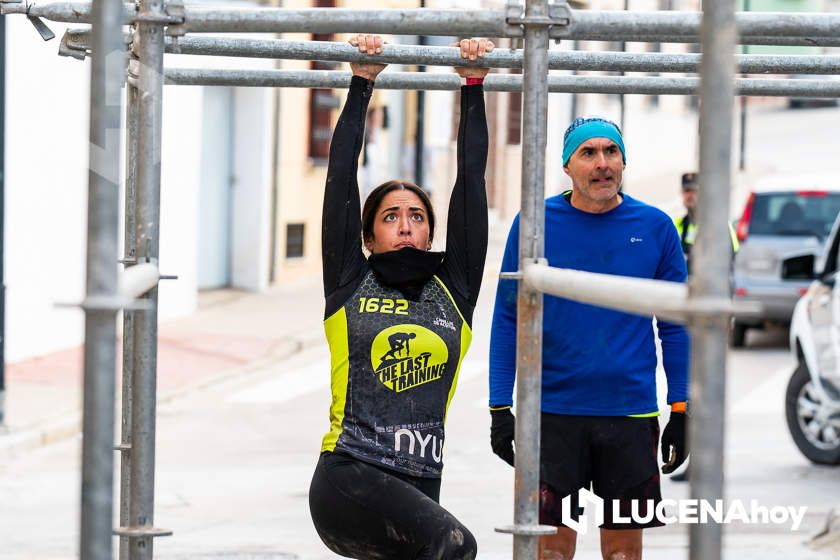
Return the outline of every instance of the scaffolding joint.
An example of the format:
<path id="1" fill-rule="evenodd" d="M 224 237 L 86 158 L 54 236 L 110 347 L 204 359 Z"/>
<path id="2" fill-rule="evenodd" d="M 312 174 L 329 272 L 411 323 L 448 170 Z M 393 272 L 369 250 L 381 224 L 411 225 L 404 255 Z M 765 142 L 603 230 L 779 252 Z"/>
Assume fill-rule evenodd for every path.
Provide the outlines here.
<path id="1" fill-rule="evenodd" d="M 183 24 L 183 19 L 164 14 L 145 13 L 147 14 L 137 14 L 131 19 L 135 23 L 159 24 L 166 25 L 176 25 Z"/>
<path id="2" fill-rule="evenodd" d="M 92 32 L 90 28 L 79 28 L 75 29 L 67 29 L 62 37 L 58 52 L 59 56 L 64 56 L 83 60 L 92 54 Z M 131 34 L 124 34 L 124 42 L 127 49 L 131 43 Z"/>
<path id="3" fill-rule="evenodd" d="M 169 16 L 178 22 L 168 25 L 165 31 L 165 35 L 173 38 L 173 44 L 174 52 L 178 52 L 177 41 L 177 37 L 186 35 L 186 12 L 183 0 L 170 0 L 165 7 L 165 11 Z"/>
<path id="4" fill-rule="evenodd" d="M 152 538 L 168 536 L 172 536 L 173 532 L 172 530 L 164 529 L 148 526 L 131 526 L 127 527 L 120 527 L 113 529 L 113 535 L 130 538 Z"/>
<path id="5" fill-rule="evenodd" d="M 84 61 L 87 56 L 91 54 L 91 50 L 88 46 L 89 41 L 85 41 L 90 30 L 84 29 L 67 29 L 62 37 L 58 51 L 59 56 L 69 57 Z"/>
<path id="6" fill-rule="evenodd" d="M 554 29 L 553 37 L 566 36 L 571 32 L 570 28 L 572 20 L 572 12 L 566 0 L 559 2 L 550 2 L 548 5 L 548 16 L 529 16 L 525 14 L 525 9 L 523 5 L 516 3 L 509 3 L 507 7 L 506 16 L 505 20 L 508 31 L 514 34 L 518 33 L 524 35 L 524 28 L 529 27 L 542 26 Z"/>

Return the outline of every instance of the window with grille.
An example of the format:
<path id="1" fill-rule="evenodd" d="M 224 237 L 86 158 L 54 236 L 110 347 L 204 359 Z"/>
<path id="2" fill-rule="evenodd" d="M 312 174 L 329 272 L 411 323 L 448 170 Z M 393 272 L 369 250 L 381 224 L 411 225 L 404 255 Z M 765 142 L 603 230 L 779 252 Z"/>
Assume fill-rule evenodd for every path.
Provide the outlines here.
<path id="1" fill-rule="evenodd" d="M 286 241 L 286 258 L 298 258 L 304 256 L 304 238 L 305 224 L 287 224 Z"/>
<path id="2" fill-rule="evenodd" d="M 332 135 L 332 111 L 340 106 L 340 101 L 332 89 L 311 89 L 309 104 L 309 132 L 308 155 L 314 165 L 326 165 L 329 153 L 329 147 Z M 339 63 L 332 62 L 312 61 L 309 67 L 314 70 L 335 70 L 341 67 Z M 335 34 L 312 34 L 312 40 L 319 41 L 335 41 Z M 313 0 L 314 7 L 335 7 L 335 0 Z"/>
<path id="3" fill-rule="evenodd" d="M 507 145 L 519 145 L 521 141 L 522 102 L 522 92 L 508 92 L 507 131 Z M 510 73 L 521 74 L 521 69 L 511 69 Z"/>

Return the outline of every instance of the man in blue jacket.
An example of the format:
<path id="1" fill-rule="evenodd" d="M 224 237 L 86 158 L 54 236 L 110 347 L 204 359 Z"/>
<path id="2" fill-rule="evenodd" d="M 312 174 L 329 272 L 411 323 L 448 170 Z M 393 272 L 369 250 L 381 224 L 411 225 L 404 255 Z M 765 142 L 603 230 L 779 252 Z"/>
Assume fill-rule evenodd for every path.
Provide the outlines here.
<path id="1" fill-rule="evenodd" d="M 540 539 L 540 560 L 573 558 L 577 533 L 562 524 L 561 499 L 570 494 L 574 520 L 582 512 L 577 501 L 579 488 L 589 488 L 605 502 L 600 548 L 604 559 L 641 559 L 643 528 L 663 525 L 652 515 L 651 506 L 661 500 L 657 450 L 659 440 L 658 407 L 655 383 L 657 360 L 652 319 L 556 297 L 545 296 L 543 318 L 540 523 L 558 526 L 558 534 Z M 545 216 L 545 254 L 550 266 L 607 274 L 686 282 L 686 263 L 673 221 L 664 213 L 621 192 L 621 178 L 627 160 L 620 128 L 604 118 L 575 119 L 564 135 L 563 168 L 572 181 L 572 190 L 546 200 Z M 515 374 L 517 295 L 515 282 L 499 281 L 491 333 L 490 376 L 491 443 L 495 453 L 513 466 L 514 417 L 511 410 Z M 657 321 L 668 385 L 669 420 L 662 437 L 663 474 L 675 470 L 686 458 L 686 403 L 688 399 L 688 334 L 683 326 Z M 517 215 L 509 234 L 501 271 L 518 270 L 519 219 Z M 614 523 L 613 500 L 618 500 L 620 517 L 627 518 L 634 509 L 640 521 Z"/>

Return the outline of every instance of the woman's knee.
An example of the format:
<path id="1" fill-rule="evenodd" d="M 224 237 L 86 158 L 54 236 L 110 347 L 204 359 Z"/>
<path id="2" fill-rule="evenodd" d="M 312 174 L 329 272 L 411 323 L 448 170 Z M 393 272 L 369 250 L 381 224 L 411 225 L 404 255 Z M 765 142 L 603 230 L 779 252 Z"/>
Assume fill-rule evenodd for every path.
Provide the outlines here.
<path id="1" fill-rule="evenodd" d="M 433 540 L 426 549 L 426 553 L 419 556 L 417 560 L 475 560 L 477 553 L 477 543 L 471 532 L 460 523 L 456 522 L 434 532 Z"/>

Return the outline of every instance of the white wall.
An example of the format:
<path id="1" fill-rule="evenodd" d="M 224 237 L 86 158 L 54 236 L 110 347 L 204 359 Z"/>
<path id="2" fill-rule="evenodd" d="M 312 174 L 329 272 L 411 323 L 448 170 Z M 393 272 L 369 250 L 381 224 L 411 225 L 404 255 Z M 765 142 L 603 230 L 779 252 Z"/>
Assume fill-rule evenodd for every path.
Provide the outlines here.
<path id="1" fill-rule="evenodd" d="M 179 276 L 177 280 L 162 280 L 159 289 L 159 320 L 165 320 L 192 312 L 197 306 L 198 199 L 201 163 L 202 111 L 203 87 L 165 86 L 163 104 L 161 188 L 160 270 L 162 274 Z"/>
<path id="2" fill-rule="evenodd" d="M 233 229 L 232 238 L 232 281 L 234 286 L 251 290 L 264 290 L 268 285 L 270 213 L 272 168 L 271 148 L 272 142 L 272 97 L 270 89 L 258 88 L 237 88 L 235 92 L 234 147 Z"/>
<path id="3" fill-rule="evenodd" d="M 25 18 L 11 15 L 7 20 L 7 40 L 5 265 L 7 278 L 6 357 L 9 363 L 77 345 L 83 341 L 83 315 L 79 309 L 55 308 L 56 303 L 80 303 L 84 297 L 90 63 L 57 56 L 58 39 L 45 44 Z M 195 311 L 197 300 L 198 199 L 201 161 L 203 87 L 166 86 L 164 92 L 161 204 L 160 266 L 162 273 L 176 275 L 179 279 L 160 282 L 160 320 L 165 320 Z M 233 248 L 238 274 L 233 283 L 249 289 L 264 289 L 268 262 L 268 198 L 270 190 L 270 150 L 268 91 L 255 89 L 242 93 L 243 102 L 237 105 L 243 127 L 237 137 L 242 158 L 238 197 L 234 201 L 240 209 L 233 226 L 241 226 Z M 221 67 L 268 67 L 272 61 L 168 56 L 166 66 Z M 48 23 L 58 38 L 64 34 L 65 26 Z"/>
<path id="4" fill-rule="evenodd" d="M 7 291 L 6 328 L 6 360 L 13 362 L 25 357 L 76 344 L 83 338 L 83 315 L 78 309 L 55 309 L 56 302 L 80 302 L 84 295 L 84 271 L 88 142 L 88 112 L 89 66 L 57 55 L 58 40 L 45 44 L 26 18 L 10 15 L 6 20 L 7 34 L 5 263 Z M 65 31 L 61 25 L 49 24 L 59 38 Z"/>

